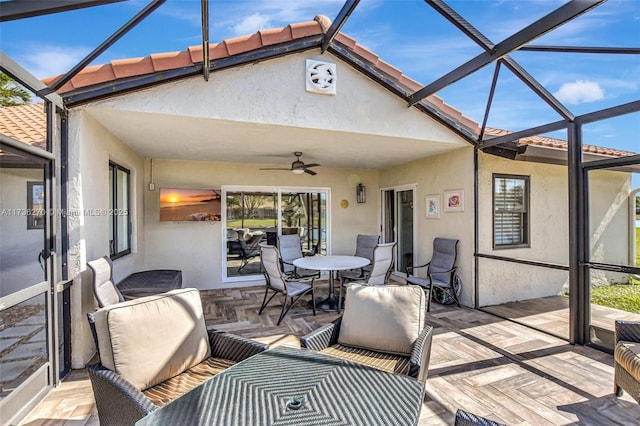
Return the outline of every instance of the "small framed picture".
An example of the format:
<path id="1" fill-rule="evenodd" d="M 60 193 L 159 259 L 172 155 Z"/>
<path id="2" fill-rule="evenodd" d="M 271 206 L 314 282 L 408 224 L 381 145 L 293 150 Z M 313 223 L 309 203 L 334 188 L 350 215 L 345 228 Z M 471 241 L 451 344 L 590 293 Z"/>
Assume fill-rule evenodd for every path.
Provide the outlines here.
<path id="1" fill-rule="evenodd" d="M 436 218 L 440 218 L 440 212 L 441 208 L 440 203 L 440 194 L 431 194 L 426 196 L 426 218 L 432 219 Z"/>
<path id="2" fill-rule="evenodd" d="M 449 191 L 444 191 L 444 212 L 464 212 L 464 190 L 451 190 Z"/>

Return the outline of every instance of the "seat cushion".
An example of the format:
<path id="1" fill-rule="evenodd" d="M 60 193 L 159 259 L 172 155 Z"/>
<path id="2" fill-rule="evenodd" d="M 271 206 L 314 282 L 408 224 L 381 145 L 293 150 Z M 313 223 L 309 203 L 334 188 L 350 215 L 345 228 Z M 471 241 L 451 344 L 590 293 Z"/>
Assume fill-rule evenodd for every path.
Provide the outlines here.
<path id="1" fill-rule="evenodd" d="M 424 327 L 425 323 L 425 295 L 422 287 L 411 285 L 393 285 L 373 286 L 354 284 L 348 286 L 346 292 L 345 310 L 342 318 L 338 342 L 342 345 L 406 356 L 410 356 L 415 341 Z"/>
<path id="2" fill-rule="evenodd" d="M 158 408 L 186 393 L 205 381 L 235 364 L 234 361 L 223 359 L 210 357 L 180 374 L 147 389 L 142 393 L 149 398 Z"/>
<path id="3" fill-rule="evenodd" d="M 385 353 L 358 348 L 354 348 L 337 344 L 329 347 L 321 351 L 321 353 L 332 356 L 366 365 L 377 369 L 393 373 L 405 374 L 406 376 L 409 372 L 410 362 L 410 357 L 393 354 Z"/>
<path id="4" fill-rule="evenodd" d="M 97 337 L 102 365 L 116 372 L 140 390 L 144 390 L 179 374 L 202 361 L 210 356 L 210 348 L 199 291 L 195 289 L 180 289 L 158 295 L 145 297 L 99 309 L 94 315 Z"/>
<path id="5" fill-rule="evenodd" d="M 624 341 L 620 341 L 615 345 L 614 355 L 615 361 L 629 373 L 633 377 L 640 381 L 640 343 Z"/>

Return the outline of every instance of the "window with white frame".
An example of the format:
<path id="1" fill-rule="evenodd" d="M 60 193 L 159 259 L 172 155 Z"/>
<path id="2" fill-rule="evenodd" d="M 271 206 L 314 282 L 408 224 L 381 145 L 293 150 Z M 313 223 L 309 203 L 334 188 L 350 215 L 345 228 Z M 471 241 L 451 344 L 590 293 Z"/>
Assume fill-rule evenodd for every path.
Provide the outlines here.
<path id="1" fill-rule="evenodd" d="M 110 187 L 109 200 L 109 209 L 110 221 L 109 225 L 110 235 L 109 247 L 111 260 L 131 253 L 131 226 L 129 214 L 130 210 L 130 171 L 127 169 L 113 162 L 109 162 L 109 183 Z"/>
<path id="2" fill-rule="evenodd" d="M 529 236 L 529 176 L 493 174 L 493 248 L 529 247 Z"/>

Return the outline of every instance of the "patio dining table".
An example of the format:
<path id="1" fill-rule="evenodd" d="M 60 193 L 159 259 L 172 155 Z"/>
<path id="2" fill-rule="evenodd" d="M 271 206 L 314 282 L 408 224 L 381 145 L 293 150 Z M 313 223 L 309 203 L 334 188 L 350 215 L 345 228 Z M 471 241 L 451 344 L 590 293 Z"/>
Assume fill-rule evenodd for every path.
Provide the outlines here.
<path id="1" fill-rule="evenodd" d="M 385 372 L 366 366 L 304 349 L 278 346 L 247 359 L 218 374 L 187 393 L 139 420 L 135 425 L 217 425 L 221 426 L 336 425 L 372 426 L 385 425 L 409 426 L 417 424 L 424 395 L 424 385 L 409 376 Z"/>
<path id="2" fill-rule="evenodd" d="M 324 311 L 338 311 L 338 300 L 335 293 L 334 275 L 335 271 L 355 269 L 369 265 L 370 261 L 367 258 L 349 255 L 330 255 L 328 256 L 312 256 L 300 258 L 293 261 L 294 266 L 312 270 L 329 271 L 329 295 L 323 299 L 316 300 L 316 307 Z"/>

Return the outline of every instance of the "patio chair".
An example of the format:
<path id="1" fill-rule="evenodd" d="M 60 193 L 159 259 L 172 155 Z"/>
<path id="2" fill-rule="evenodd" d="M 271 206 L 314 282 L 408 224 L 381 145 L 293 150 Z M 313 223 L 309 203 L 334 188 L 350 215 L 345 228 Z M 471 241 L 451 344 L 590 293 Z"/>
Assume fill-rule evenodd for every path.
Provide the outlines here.
<path id="1" fill-rule="evenodd" d="M 461 409 L 458 409 L 456 413 L 454 426 L 505 426 L 504 424 L 496 422 L 487 418 L 471 413 Z"/>
<path id="2" fill-rule="evenodd" d="M 416 266 L 410 266 L 406 268 L 406 272 L 407 276 L 406 280 L 407 284 L 412 284 L 421 286 L 428 292 L 427 311 L 431 310 L 430 309 L 431 300 L 434 299 L 434 289 L 439 289 L 443 294 L 443 299 L 447 294 L 459 307 L 460 305 L 455 286 L 457 279 L 456 274 L 457 268 L 455 265 L 457 254 L 458 239 L 435 238 L 433 242 L 433 252 L 431 261 L 425 264 Z M 426 277 L 421 277 L 413 275 L 416 269 L 427 267 L 427 272 Z"/>
<path id="3" fill-rule="evenodd" d="M 113 280 L 112 263 L 108 256 L 104 256 L 104 257 L 88 262 L 87 265 L 93 273 L 93 283 L 94 295 L 98 302 L 100 308 L 124 301 L 124 297 L 118 289 Z"/>
<path id="4" fill-rule="evenodd" d="M 182 288 L 182 271 L 178 270 L 163 269 L 134 272 L 115 284 L 113 280 L 113 264 L 108 256 L 88 262 L 87 265 L 93 273 L 93 287 L 95 296 L 100 308 L 124 301 L 136 299 L 142 297 L 163 293 L 175 289 Z"/>
<path id="5" fill-rule="evenodd" d="M 281 267 L 279 248 L 274 246 L 262 245 L 260 248 L 262 266 L 266 282 L 264 298 L 258 314 L 260 315 L 272 299 L 278 294 L 284 295 L 281 312 L 277 324 L 279 325 L 292 306 L 306 294 L 311 293 L 312 307 L 314 316 L 316 315 L 315 298 L 314 293 L 313 278 L 308 282 L 301 282 L 286 276 Z M 267 299 L 269 292 L 274 293 Z M 291 303 L 287 303 L 289 298 Z"/>
<path id="6" fill-rule="evenodd" d="M 374 248 L 379 244 L 380 236 L 378 235 L 370 235 L 358 234 L 356 240 L 356 247 L 355 256 L 367 258 L 371 262 L 373 262 L 373 256 Z M 340 271 L 338 276 L 342 279 L 353 281 L 364 279 L 366 273 L 370 271 L 370 265 L 365 267 L 346 271 Z"/>
<path id="7" fill-rule="evenodd" d="M 231 334 L 207 330 L 199 290 L 191 288 L 174 290 L 163 294 L 145 297 L 109 306 L 88 314 L 89 323 L 92 329 L 101 362 L 87 367 L 95 399 L 100 425 L 132 425 L 149 413 L 188 392 L 209 378 L 237 363 L 267 349 L 267 345 Z"/>
<path id="8" fill-rule="evenodd" d="M 259 247 L 250 248 L 245 241 L 241 239 L 235 240 L 228 240 L 228 246 L 229 254 L 233 254 L 237 255 L 241 262 L 238 272 L 240 272 L 249 264 L 250 260 L 260 255 Z"/>
<path id="9" fill-rule="evenodd" d="M 362 364 L 385 371 L 411 376 L 424 385 L 427 378 L 432 340 L 433 328 L 425 323 L 425 294 L 421 287 L 410 285 L 396 285 L 372 286 L 353 284 L 346 289 L 348 302 L 341 317 L 300 338 L 301 346 L 311 350 Z"/>
<path id="10" fill-rule="evenodd" d="M 304 257 L 301 241 L 298 233 L 294 234 L 282 235 L 278 237 L 278 248 L 280 253 L 283 273 L 289 278 L 299 280 L 301 279 L 320 278 L 320 271 L 310 270 L 296 267 L 293 263 L 294 260 Z"/>
<path id="11" fill-rule="evenodd" d="M 640 321 L 626 321 L 618 320 L 615 322 L 614 373 L 614 390 L 617 397 L 622 396 L 623 391 L 625 391 L 640 404 Z"/>
<path id="12" fill-rule="evenodd" d="M 373 250 L 373 260 L 369 270 L 362 279 L 350 280 L 348 276 L 341 276 L 341 291 L 338 303 L 338 310 L 341 310 L 345 293 L 345 288 L 353 283 L 357 283 L 369 285 L 382 285 L 387 284 L 394 267 L 395 261 L 395 252 L 396 242 L 377 244 Z"/>

